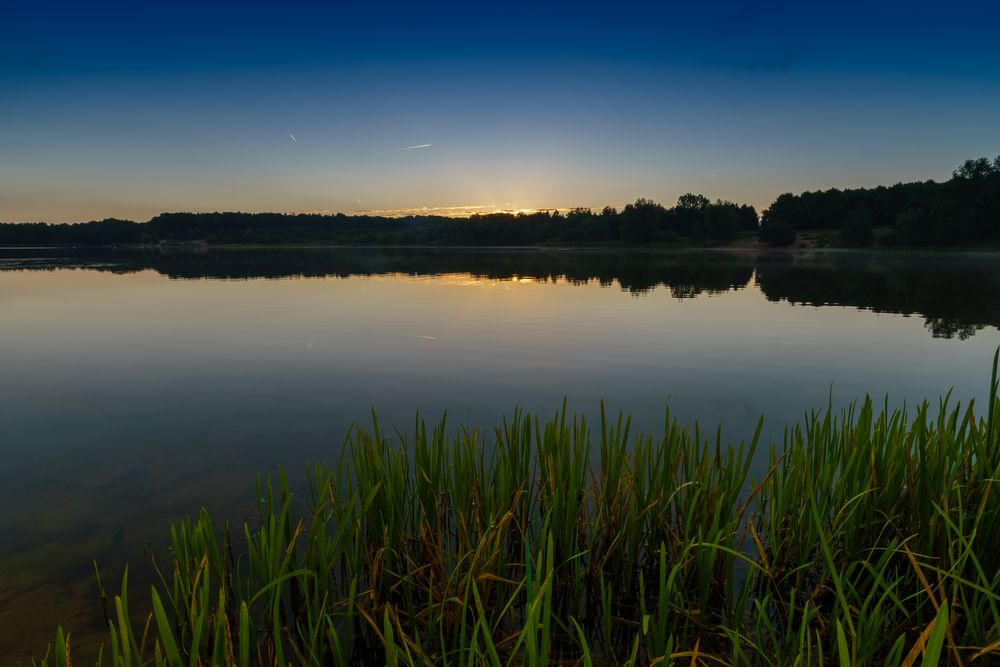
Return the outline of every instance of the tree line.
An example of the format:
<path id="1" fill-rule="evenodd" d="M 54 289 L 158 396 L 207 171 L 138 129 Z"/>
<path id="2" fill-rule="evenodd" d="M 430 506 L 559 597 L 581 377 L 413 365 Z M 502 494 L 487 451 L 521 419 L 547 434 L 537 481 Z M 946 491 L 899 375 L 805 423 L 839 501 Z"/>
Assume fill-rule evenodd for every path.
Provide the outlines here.
<path id="1" fill-rule="evenodd" d="M 816 191 L 795 195 L 788 193 L 780 195 L 762 215 L 761 239 L 780 245 L 791 241 L 797 231 L 835 230 L 840 246 L 867 246 L 875 244 L 885 246 L 948 246 L 1000 242 L 1000 155 L 994 161 L 984 158 L 966 160 L 947 181 L 940 183 L 933 181 L 902 183 L 887 187 Z"/>
<path id="2" fill-rule="evenodd" d="M 213 244 L 256 244 L 321 243 L 344 244 L 512 246 L 531 245 L 640 245 L 668 243 L 684 238 L 724 241 L 734 238 L 741 231 L 757 231 L 759 217 L 754 207 L 726 201 L 712 202 L 702 195 L 685 194 L 670 208 L 642 197 L 619 210 L 609 206 L 597 212 L 582 207 L 565 212 L 493 213 L 460 218 L 433 216 L 410 216 L 395 218 L 366 215 L 332 215 L 224 212 L 220 213 L 163 213 L 144 223 L 114 219 L 75 224 L 0 224 L 0 244 L 52 244 L 85 245 L 143 244 L 201 241 Z"/>
<path id="3" fill-rule="evenodd" d="M 1000 155 L 992 162 L 986 158 L 966 160 L 946 182 L 927 181 L 869 188 L 839 189 L 780 195 L 759 218 L 753 206 L 718 200 L 714 202 L 700 194 L 683 194 L 672 208 L 642 197 L 620 209 L 608 206 L 599 211 L 579 207 L 564 213 L 555 210 L 526 213 L 492 213 L 460 218 L 421 215 L 392 218 L 379 216 L 224 212 L 218 213 L 163 213 L 146 222 L 112 219 L 76 224 L 0 224 L 0 245 L 54 244 L 67 245 L 157 244 L 202 241 L 212 244 L 316 244 L 443 245 L 447 246 L 608 245 L 635 246 L 669 244 L 684 239 L 726 243 L 742 233 L 758 233 L 761 240 L 773 245 L 790 245 L 802 231 L 832 232 L 839 246 L 953 246 L 1000 243 Z"/>

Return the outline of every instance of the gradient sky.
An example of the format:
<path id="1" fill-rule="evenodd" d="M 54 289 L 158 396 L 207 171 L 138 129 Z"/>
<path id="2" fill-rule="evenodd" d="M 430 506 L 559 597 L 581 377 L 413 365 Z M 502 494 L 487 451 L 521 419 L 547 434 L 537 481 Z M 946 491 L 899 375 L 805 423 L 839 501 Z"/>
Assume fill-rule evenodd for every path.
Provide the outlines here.
<path id="1" fill-rule="evenodd" d="M 0 0 L 0 221 L 78 221 L 114 216 L 143 220 L 165 210 L 361 211 L 451 207 L 524 208 L 619 205 L 643 195 L 669 204 L 687 190 L 764 207 L 780 192 L 945 178 L 965 158 L 1000 154 L 1000 6 L 995 2 L 730 2 L 633 4 L 624 2 L 546 4 L 218 2 L 58 2 L 51 0 Z"/>

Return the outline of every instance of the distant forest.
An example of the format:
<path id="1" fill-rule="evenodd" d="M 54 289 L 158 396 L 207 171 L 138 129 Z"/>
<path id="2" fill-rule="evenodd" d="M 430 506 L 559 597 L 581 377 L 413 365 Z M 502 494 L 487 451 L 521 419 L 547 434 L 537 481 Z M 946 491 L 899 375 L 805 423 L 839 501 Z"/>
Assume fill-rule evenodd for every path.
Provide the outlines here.
<path id="1" fill-rule="evenodd" d="M 680 238 L 704 238 L 715 242 L 733 239 L 739 231 L 756 231 L 760 220 L 754 207 L 721 201 L 713 203 L 701 195 L 686 194 L 672 209 L 642 198 L 620 210 L 608 206 L 598 213 L 587 209 L 525 213 L 494 213 L 461 218 L 430 216 L 385 217 L 361 215 L 280 214 L 272 213 L 163 213 L 144 223 L 113 219 L 77 224 L 0 224 L 0 244 L 51 244 L 96 245 L 204 241 L 211 244 L 275 244 L 300 243 L 481 246 L 564 245 L 638 245 L 673 242 Z"/>
<path id="2" fill-rule="evenodd" d="M 778 197 L 762 215 L 761 238 L 781 237 L 786 241 L 789 232 L 827 230 L 835 231 L 837 245 L 850 246 L 959 246 L 1000 243 L 1000 155 L 992 163 L 986 158 L 968 160 L 954 172 L 951 179 L 942 183 L 931 181 L 865 188 L 806 192 L 799 195 L 785 194 Z"/>
<path id="3" fill-rule="evenodd" d="M 794 244 L 799 232 L 822 232 L 826 241 L 843 246 L 958 246 L 1000 243 L 1000 156 L 992 162 L 985 158 L 966 161 L 946 183 L 931 181 L 865 188 L 781 194 L 760 217 L 752 206 L 685 193 L 672 208 L 641 198 L 619 210 L 609 206 L 598 212 L 582 208 L 566 212 L 496 213 L 457 218 L 434 216 L 383 217 L 379 216 L 224 212 L 220 213 L 163 213 L 146 222 L 111 219 L 75 224 L 21 223 L 0 224 L 0 245 L 149 245 L 198 242 L 213 244 L 345 244 L 476 246 L 529 246 L 533 245 L 628 246 L 665 245 L 684 240 L 719 243 L 754 234 L 772 245 Z"/>

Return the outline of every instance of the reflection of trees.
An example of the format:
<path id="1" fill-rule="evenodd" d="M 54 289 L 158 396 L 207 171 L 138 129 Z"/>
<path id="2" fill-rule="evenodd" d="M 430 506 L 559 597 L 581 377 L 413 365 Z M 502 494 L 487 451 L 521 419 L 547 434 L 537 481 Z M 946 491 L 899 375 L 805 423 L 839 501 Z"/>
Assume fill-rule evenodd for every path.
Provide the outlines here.
<path id="1" fill-rule="evenodd" d="M 640 295 L 660 286 L 667 286 L 677 298 L 695 296 L 704 292 L 715 293 L 745 287 L 753 273 L 753 261 L 724 254 L 706 253 L 605 252 L 599 251 L 443 250 L 412 248 L 338 248 L 298 250 L 230 250 L 212 249 L 207 252 L 118 251 L 95 258 L 93 251 L 60 260 L 59 266 L 76 266 L 121 273 L 152 269 L 175 279 L 238 279 L 399 274 L 415 276 L 450 274 L 467 274 L 477 278 L 498 280 L 528 278 L 545 281 L 563 280 L 579 284 L 594 281 L 607 286 L 616 283 L 632 294 Z"/>
<path id="2" fill-rule="evenodd" d="M 297 276 L 312 277 L 398 274 L 416 276 L 463 274 L 482 279 L 501 280 L 528 278 L 545 281 L 564 280 L 578 285 L 593 281 L 605 286 L 616 285 L 638 297 L 658 287 L 666 287 L 674 298 L 681 299 L 745 288 L 756 269 L 757 282 L 766 299 L 800 304 L 852 306 L 870 311 L 923 316 L 933 337 L 966 339 L 985 326 L 1000 326 L 1000 265 L 990 255 L 933 255 L 819 252 L 813 257 L 791 254 L 776 254 L 753 258 L 715 252 L 541 251 L 523 250 L 456 250 L 421 248 L 337 248 L 298 250 L 232 250 L 210 249 L 206 252 L 164 252 L 153 250 L 78 251 L 59 249 L 57 257 L 22 253 L 21 258 L 0 259 L 0 268 L 36 268 L 75 267 L 120 273 L 154 270 L 175 279 L 271 279 Z"/>
<path id="3" fill-rule="evenodd" d="M 1000 270 L 995 259 L 986 256 L 859 254 L 829 253 L 807 262 L 794 262 L 789 259 L 760 261 L 757 266 L 757 283 L 768 300 L 811 305 L 845 305 L 878 312 L 922 315 L 927 327 L 934 337 L 967 339 L 986 326 L 1000 326 Z"/>
<path id="4" fill-rule="evenodd" d="M 967 324 L 941 318 L 926 317 L 926 325 L 934 337 L 941 338 L 957 338 L 961 340 L 965 340 L 971 337 L 978 331 L 986 326 L 982 324 Z"/>

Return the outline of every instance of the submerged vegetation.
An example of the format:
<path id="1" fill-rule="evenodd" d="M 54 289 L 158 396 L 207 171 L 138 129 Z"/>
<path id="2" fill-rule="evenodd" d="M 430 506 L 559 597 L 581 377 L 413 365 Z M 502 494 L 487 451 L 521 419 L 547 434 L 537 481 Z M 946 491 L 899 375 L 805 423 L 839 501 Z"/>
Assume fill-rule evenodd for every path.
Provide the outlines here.
<path id="1" fill-rule="evenodd" d="M 130 616 L 127 574 L 110 602 L 101 590 L 109 625 L 103 665 L 513 665 L 576 664 L 894 665 L 981 664 L 1000 658 L 1000 477 L 1000 405 L 995 358 L 987 409 L 923 404 L 911 415 L 866 401 L 846 410 L 811 413 L 766 452 L 758 436 L 732 447 L 714 434 L 667 419 L 660 437 L 632 434 L 628 418 L 601 419 L 597 429 L 563 410 L 547 421 L 518 412 L 491 431 L 416 423 L 411 434 L 387 433 L 376 421 L 349 434 L 338 463 L 312 467 L 304 500 L 291 492 L 284 479 L 259 481 L 259 518 L 234 533 L 202 513 L 172 527 L 172 557 L 161 567 L 162 583 L 149 591 L 152 612 L 145 619 Z M 68 665 L 71 644 L 60 628 L 52 652 L 41 664 Z"/>

